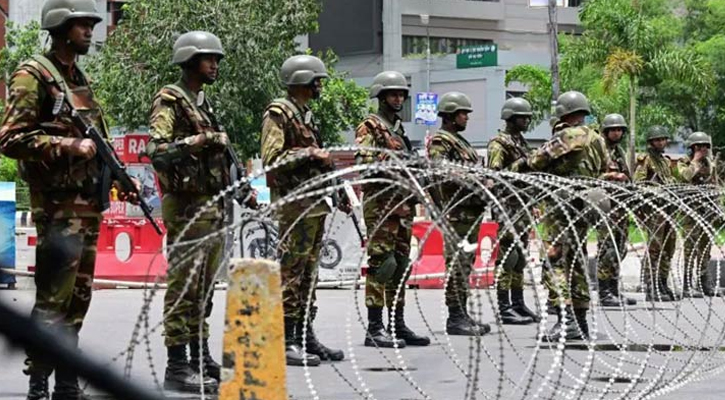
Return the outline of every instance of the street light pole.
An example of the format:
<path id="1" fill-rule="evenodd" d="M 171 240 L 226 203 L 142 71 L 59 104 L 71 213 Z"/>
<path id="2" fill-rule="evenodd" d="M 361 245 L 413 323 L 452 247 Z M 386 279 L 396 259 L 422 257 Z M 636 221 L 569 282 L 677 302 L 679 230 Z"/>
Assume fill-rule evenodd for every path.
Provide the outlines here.
<path id="1" fill-rule="evenodd" d="M 557 4 L 557 0 L 549 0 L 548 3 L 549 29 L 550 41 L 551 63 L 552 89 L 552 113 L 554 112 L 555 104 L 560 92 L 560 82 L 558 60 L 558 27 Z"/>

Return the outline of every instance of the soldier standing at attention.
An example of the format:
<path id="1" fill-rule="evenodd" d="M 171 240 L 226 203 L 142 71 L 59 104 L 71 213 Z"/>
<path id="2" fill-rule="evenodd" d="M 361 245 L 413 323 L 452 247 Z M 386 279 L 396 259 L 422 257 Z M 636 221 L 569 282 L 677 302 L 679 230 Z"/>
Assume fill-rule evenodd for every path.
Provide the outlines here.
<path id="1" fill-rule="evenodd" d="M 578 218 L 577 213 L 583 212 L 586 205 L 581 198 L 566 199 L 559 196 L 547 207 L 547 213 L 545 217 L 546 231 L 549 237 L 544 240 L 547 245 L 547 267 L 551 268 L 550 279 L 546 281 L 550 293 L 555 293 L 554 306 L 563 306 L 564 310 L 559 309 L 557 322 L 549 331 L 545 340 L 556 341 L 563 335 L 567 340 L 586 339 L 588 335 L 587 315 L 590 298 L 586 272 L 587 254 L 586 241 L 589 224 L 588 218 Z M 535 152 L 528 160 L 528 167 L 532 170 L 565 177 L 582 177 L 599 178 L 603 177 L 609 164 L 609 154 L 603 139 L 596 131 L 583 125 L 586 116 L 591 113 L 588 99 L 581 92 L 571 91 L 563 94 L 557 99 L 556 116 L 559 121 L 554 129 L 554 136 Z"/>
<path id="2" fill-rule="evenodd" d="M 96 156 L 97 148 L 92 139 L 86 138 L 73 124 L 71 105 L 85 121 L 107 137 L 108 132 L 100 106 L 95 99 L 87 78 L 76 62 L 77 58 L 89 51 L 94 26 L 102 20 L 93 0 L 47 0 L 42 7 L 41 28 L 48 31 L 52 40 L 51 50 L 21 64 L 9 80 L 9 97 L 0 129 L 0 153 L 18 160 L 21 177 L 29 184 L 32 215 L 38 233 L 35 280 L 36 297 L 32 315 L 40 323 L 66 331 L 77 346 L 79 332 L 90 305 L 98 236 L 104 205 L 103 194 L 108 194 L 111 188 L 103 185 L 104 169 Z M 88 399 L 79 387 L 76 373 L 28 349 L 27 370 L 30 379 L 27 400 L 49 399 L 48 377 L 55 369 L 55 388 L 52 394 L 54 400 Z M 119 200 L 136 201 L 136 195 L 118 191 Z"/>
<path id="3" fill-rule="evenodd" d="M 365 290 L 365 300 L 368 316 L 368 326 L 364 345 L 374 347 L 385 347 L 426 346 L 430 344 L 429 338 L 417 335 L 405 325 L 404 316 L 406 272 L 410 263 L 409 258 L 413 220 L 415 213 L 414 204 L 400 202 L 407 196 L 389 188 L 389 184 L 371 183 L 364 186 L 364 215 L 366 227 L 373 233 L 367 244 L 368 262 Z M 413 151 L 411 144 L 403 129 L 402 121 L 398 114 L 402 109 L 409 92 L 406 78 L 401 73 L 394 71 L 385 71 L 376 76 L 370 89 L 370 98 L 378 99 L 378 112 L 367 117 L 356 129 L 356 143 L 362 147 L 386 149 L 412 155 Z M 371 163 L 388 160 L 388 154 L 365 149 L 356 154 L 357 163 Z M 388 307 L 389 323 L 387 332 L 383 323 L 383 310 Z M 393 180 L 397 178 L 380 173 L 376 177 Z M 395 339 L 390 335 L 394 326 Z"/>
<path id="4" fill-rule="evenodd" d="M 668 286 L 668 282 L 671 266 L 671 261 L 676 248 L 676 228 L 667 218 L 654 208 L 648 205 L 638 207 L 637 214 L 642 221 L 642 225 L 648 228 L 647 256 L 643 259 L 642 274 L 646 290 L 646 301 L 659 301 L 668 302 L 680 300 Z M 647 133 L 647 153 L 639 156 L 637 160 L 638 164 L 634 176 L 634 182 L 648 182 L 665 185 L 676 183 L 670 158 L 663 153 L 668 144 L 670 135 L 664 126 L 652 126 Z M 670 214 L 670 207 L 665 207 L 664 214 Z"/>
<path id="5" fill-rule="evenodd" d="M 708 269 L 711 256 L 712 241 L 703 228 L 692 216 L 685 214 L 683 223 L 684 247 L 684 275 L 683 296 L 693 298 L 712 297 L 716 295 Z M 710 185 L 718 185 L 717 170 L 716 162 L 711 153 L 711 137 L 703 132 L 694 132 L 686 139 L 687 155 L 678 161 L 678 172 L 681 182 L 697 186 Z M 719 206 L 718 196 L 703 192 L 695 192 L 689 205 L 693 212 L 697 213 L 707 221 L 711 221 L 716 212 L 712 207 Z M 703 291 L 696 290 L 699 285 Z M 713 190 L 711 187 L 705 190 Z"/>
<path id="6" fill-rule="evenodd" d="M 473 110 L 470 99 L 467 95 L 459 92 L 449 92 L 441 96 L 438 106 L 438 114 L 442 119 L 442 127 L 432 136 L 428 150 L 430 160 L 446 160 L 472 166 L 479 166 L 482 162 L 475 150 L 460 133 L 466 129 L 470 114 Z M 478 336 L 491 332 L 488 324 L 476 322 L 467 311 L 469 291 L 469 279 L 475 259 L 475 253 L 467 251 L 466 246 L 460 247 L 456 244 L 446 240 L 445 249 L 446 266 L 449 276 L 445 292 L 445 300 L 449 313 L 445 329 L 449 335 Z M 471 189 L 462 188 L 457 182 L 449 181 L 437 185 L 432 188 L 434 198 L 440 208 L 448 211 L 443 217 L 461 240 L 471 244 L 477 243 L 480 224 L 486 203 L 480 194 L 471 195 Z"/>
<path id="7" fill-rule="evenodd" d="M 522 209 L 528 199 L 522 190 L 520 200 L 506 190 L 499 190 L 504 209 L 494 213 L 499 222 L 499 256 L 496 260 L 497 297 L 500 316 L 503 324 L 527 324 L 540 321 L 540 317 L 526 306 L 523 292 L 526 257 L 524 250 L 528 245 L 529 233 L 533 223 Z M 523 135 L 529 128 L 533 108 L 525 98 L 512 98 L 505 101 L 501 111 L 501 119 L 506 122 L 506 128 L 489 142 L 487 167 L 493 170 L 500 171 L 526 172 L 528 155 L 531 151 Z M 509 219 L 503 218 L 503 213 L 507 213 Z M 510 228 L 506 229 L 508 221 Z M 514 218 L 517 214 L 521 217 Z"/>
<path id="8" fill-rule="evenodd" d="M 616 307 L 621 306 L 619 288 L 620 264 L 626 255 L 627 251 L 629 223 L 629 214 L 625 208 L 621 207 L 611 211 L 607 216 L 610 223 L 608 228 L 604 223 L 599 226 L 597 232 L 598 241 L 597 268 L 599 302 L 604 306 Z M 619 114 L 609 114 L 603 119 L 601 127 L 603 136 L 610 156 L 610 162 L 607 175 L 611 177 L 610 180 L 625 182 L 631 181 L 631 173 L 626 161 L 626 153 L 620 144 L 628 129 L 626 122 L 623 116 Z M 628 305 L 636 305 L 636 300 L 627 298 L 623 298 Z M 626 205 L 622 198 L 617 205 Z"/>
<path id="9" fill-rule="evenodd" d="M 157 171 L 163 193 L 162 214 L 168 234 L 168 244 L 198 239 L 222 228 L 224 208 L 223 200 L 203 212 L 180 238 L 182 231 L 211 198 L 230 184 L 230 163 L 224 151 L 230 140 L 217 124 L 213 109 L 203 91 L 204 85 L 211 85 L 217 80 L 220 60 L 225 56 L 220 39 L 209 32 L 193 31 L 181 35 L 174 44 L 172 62 L 182 68 L 181 78 L 176 83 L 163 87 L 154 98 L 150 117 L 151 139 L 146 151 Z M 168 287 L 164 300 L 164 321 L 167 362 L 164 385 L 167 389 L 199 393 L 202 382 L 206 391 L 216 391 L 220 377 L 220 365 L 212 359 L 208 345 L 209 331 L 206 319 L 211 314 L 213 289 L 222 253 L 223 240 L 208 240 L 189 255 L 191 244 L 169 249 Z M 205 370 L 201 380 L 200 364 Z M 186 354 L 187 345 L 190 351 L 190 360 Z"/>
<path id="10" fill-rule="evenodd" d="M 333 162 L 330 154 L 323 149 L 318 129 L 309 106 L 310 101 L 319 98 L 322 88 L 322 79 L 328 78 L 326 67 L 319 58 L 307 55 L 299 55 L 288 58 L 283 64 L 280 73 L 282 82 L 287 88 L 287 97 L 273 100 L 267 107 L 263 117 L 261 150 L 264 167 L 290 158 L 295 160 L 277 168 L 267 176 L 272 202 L 278 201 L 292 192 L 305 182 L 333 169 Z M 287 366 L 318 366 L 321 360 L 339 361 L 344 359 L 344 351 L 328 348 L 318 341 L 313 329 L 313 323 L 317 313 L 315 293 L 318 275 L 318 263 L 326 216 L 330 211 L 329 206 L 318 198 L 307 197 L 284 205 L 278 211 L 279 232 L 282 236 L 279 248 L 283 297 L 284 320 Z M 303 329 L 307 317 L 306 348 L 302 347 Z M 338 208 L 349 213 L 349 203 L 339 203 Z M 309 298 L 311 302 L 309 314 L 304 315 Z M 300 210 L 306 210 L 306 214 L 300 218 Z"/>

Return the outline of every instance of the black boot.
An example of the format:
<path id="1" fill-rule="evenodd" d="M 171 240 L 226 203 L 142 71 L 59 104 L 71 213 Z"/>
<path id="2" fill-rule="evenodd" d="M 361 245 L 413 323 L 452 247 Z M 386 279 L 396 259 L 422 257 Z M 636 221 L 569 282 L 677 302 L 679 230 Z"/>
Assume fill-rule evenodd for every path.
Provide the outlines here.
<path id="1" fill-rule="evenodd" d="M 579 333 L 581 337 L 581 340 L 587 340 L 589 337 L 589 333 L 587 317 L 588 309 L 574 309 L 574 313 L 576 322 L 578 326 Z"/>
<path id="2" fill-rule="evenodd" d="M 306 346 L 305 351 L 309 354 L 315 355 L 324 361 L 340 361 L 344 359 L 344 352 L 339 349 L 331 349 L 322 344 L 317 338 L 313 328 L 313 323 L 316 317 L 317 311 L 317 306 L 311 306 L 306 331 Z M 297 332 L 303 332 L 303 322 L 299 322 L 297 326 Z M 302 347 L 302 335 L 298 333 L 298 344 Z"/>
<path id="3" fill-rule="evenodd" d="M 195 372 L 200 374 L 199 368 L 200 364 L 199 360 L 201 355 L 204 369 L 204 375 L 212 378 L 218 382 L 220 382 L 220 375 L 221 365 L 216 362 L 212 357 L 209 350 L 208 339 L 203 339 L 200 350 L 198 338 L 192 338 L 189 344 L 190 354 L 190 361 L 189 363 L 191 367 Z"/>
<path id="4" fill-rule="evenodd" d="M 486 324 L 482 326 L 474 323 L 472 319 L 469 319 L 464 310 L 459 306 L 448 307 L 449 313 L 446 326 L 446 331 L 449 335 L 472 336 L 480 336 L 490 332 L 490 327 Z"/>
<path id="5" fill-rule="evenodd" d="M 511 289 L 511 301 L 513 308 L 518 314 L 523 316 L 527 316 L 531 318 L 533 322 L 538 323 L 541 321 L 541 317 L 537 313 L 526 306 L 524 298 L 524 291 L 521 287 L 520 289 Z"/>
<path id="6" fill-rule="evenodd" d="M 543 341 L 554 342 L 558 342 L 562 336 L 567 340 L 581 340 L 583 337 L 577 326 L 576 317 L 571 306 L 566 306 L 566 318 L 564 322 L 561 313 L 561 309 L 557 315 L 557 322 L 546 334 L 543 338 Z"/>
<path id="7" fill-rule="evenodd" d="M 525 325 L 535 322 L 530 317 L 521 315 L 513 308 L 509 299 L 509 290 L 497 290 L 497 299 L 500 316 L 502 324 L 509 325 Z"/>
<path id="8" fill-rule="evenodd" d="M 683 289 L 683 295 L 682 293 L 683 298 L 704 298 L 704 294 L 695 288 L 691 281 L 691 277 L 686 268 L 684 276 Z"/>
<path id="9" fill-rule="evenodd" d="M 619 286 L 619 278 L 614 279 L 610 280 L 609 287 L 610 291 L 616 298 L 624 301 L 626 305 L 633 306 L 637 304 L 637 300 L 635 299 L 620 295 Z"/>
<path id="10" fill-rule="evenodd" d="M 297 331 L 297 321 L 289 317 L 284 317 L 285 337 L 286 363 L 287 366 L 305 366 L 305 362 L 307 366 L 319 366 L 321 362 L 320 358 L 316 355 L 311 354 L 307 354 L 300 344 L 300 332 Z"/>
<path id="11" fill-rule="evenodd" d="M 612 280 L 598 280 L 598 289 L 599 301 L 602 306 L 607 307 L 621 307 L 622 305 L 618 297 L 614 295 L 611 285 L 614 281 Z"/>
<path id="12" fill-rule="evenodd" d="M 666 293 L 669 298 L 672 299 L 669 301 L 680 301 L 681 299 L 669 286 L 667 277 L 663 277 L 665 278 L 661 278 L 659 282 L 660 286 L 660 290 L 662 293 Z"/>
<path id="13" fill-rule="evenodd" d="M 164 389 L 190 393 L 199 393 L 203 387 L 205 393 L 216 393 L 218 389 L 217 381 L 208 376 L 204 376 L 203 382 L 200 375 L 195 372 L 190 365 L 187 358 L 186 345 L 167 346 L 167 365 L 165 373 Z"/>
<path id="14" fill-rule="evenodd" d="M 55 387 L 51 397 L 52 400 L 90 400 L 91 397 L 85 394 L 79 385 L 76 372 L 60 366 L 55 369 Z"/>
<path id="15" fill-rule="evenodd" d="M 49 400 L 50 398 L 48 380 L 48 374 L 44 372 L 34 371 L 29 373 L 29 388 L 27 396 L 27 400 Z"/>
<path id="16" fill-rule="evenodd" d="M 668 293 L 662 291 L 661 289 L 655 290 L 655 285 L 647 281 L 645 290 L 646 292 L 646 296 L 645 300 L 648 302 L 672 302 L 673 300 Z"/>
<path id="17" fill-rule="evenodd" d="M 383 307 L 367 307 L 368 317 L 368 327 L 366 332 L 366 336 L 363 344 L 368 347 L 393 348 L 395 347 L 402 348 L 406 347 L 406 341 L 400 338 L 393 338 L 386 330 L 383 321 Z"/>
<path id="18" fill-rule="evenodd" d="M 425 336 L 419 336 L 406 326 L 404 319 L 404 306 L 398 302 L 395 309 L 395 314 L 393 319 L 393 309 L 389 307 L 388 312 L 389 319 L 388 330 L 392 337 L 403 340 L 409 346 L 428 346 L 430 343 L 430 339 Z M 393 336 L 392 326 L 396 328 Z"/>

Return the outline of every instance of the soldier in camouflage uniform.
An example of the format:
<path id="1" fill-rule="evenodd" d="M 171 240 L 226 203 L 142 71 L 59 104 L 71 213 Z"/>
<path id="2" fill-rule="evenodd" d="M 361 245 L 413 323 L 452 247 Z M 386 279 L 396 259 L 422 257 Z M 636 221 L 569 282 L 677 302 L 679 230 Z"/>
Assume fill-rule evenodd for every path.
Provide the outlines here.
<path id="1" fill-rule="evenodd" d="M 378 183 L 365 184 L 363 212 L 366 226 L 372 234 L 367 244 L 368 262 L 365 290 L 365 300 L 368 316 L 368 325 L 364 346 L 383 347 L 426 346 L 430 344 L 429 338 L 417 335 L 407 327 L 404 320 L 405 284 L 409 271 L 409 256 L 415 205 L 410 202 L 401 202 L 407 195 L 398 192 L 392 186 Z M 370 88 L 370 98 L 378 99 L 378 112 L 367 117 L 356 129 L 356 143 L 362 147 L 379 148 L 402 152 L 401 156 L 413 155 L 412 146 L 404 131 L 399 113 L 402 109 L 409 92 L 406 78 L 401 73 L 394 71 L 385 71 L 376 76 Z M 357 163 L 371 163 L 388 160 L 388 154 L 365 149 L 358 152 L 356 156 Z M 384 328 L 382 315 L 384 307 L 388 308 L 389 320 L 388 331 Z M 394 176 L 376 173 L 374 177 L 395 180 Z"/>
<path id="2" fill-rule="evenodd" d="M 428 149 L 428 155 L 431 160 L 446 160 L 473 166 L 480 166 L 481 160 L 475 150 L 460 133 L 466 129 L 470 113 L 473 111 L 470 98 L 461 92 L 448 92 L 439 99 L 438 114 L 442 119 L 442 127 L 432 136 Z M 475 248 L 471 251 L 464 245 L 462 249 L 456 244 L 446 240 L 445 255 L 449 277 L 445 292 L 445 299 L 449 314 L 446 326 L 447 333 L 451 335 L 478 336 L 490 332 L 490 325 L 477 322 L 469 315 L 467 308 L 469 289 L 468 283 L 475 259 Z M 452 181 L 447 181 L 433 187 L 433 196 L 440 208 L 446 210 L 445 219 L 458 237 L 469 244 L 477 244 L 478 240 L 479 227 L 486 203 L 480 194 L 475 194 L 460 202 L 470 194 L 469 190 Z"/>
<path id="3" fill-rule="evenodd" d="M 620 263 L 626 255 L 628 242 L 629 214 L 625 208 L 618 208 L 608 213 L 609 224 L 600 224 L 597 231 L 598 242 L 597 265 L 598 291 L 600 303 L 604 306 L 621 306 L 619 288 Z M 620 146 L 621 140 L 629 129 L 623 116 L 619 114 L 608 114 L 602 121 L 602 135 L 606 143 L 610 158 L 607 175 L 613 180 L 623 182 L 631 182 L 631 173 L 626 161 L 626 151 Z M 624 298 L 628 305 L 635 305 L 637 300 Z M 616 205 L 626 205 L 622 198 Z"/>
<path id="4" fill-rule="evenodd" d="M 586 272 L 588 260 L 586 247 L 587 233 L 590 228 L 588 218 L 580 218 L 571 226 L 570 221 L 577 219 L 579 213 L 583 212 L 585 205 L 581 198 L 569 198 L 559 195 L 550 199 L 545 217 L 547 254 L 546 268 L 550 268 L 549 292 L 558 294 L 553 300 L 555 306 L 564 307 L 558 315 L 558 322 L 548 331 L 546 339 L 556 342 L 562 335 L 568 340 L 588 338 L 587 314 L 590 298 Z M 528 160 L 528 167 L 533 171 L 544 172 L 559 176 L 600 178 L 605 174 L 609 163 L 609 154 L 603 139 L 596 131 L 583 125 L 585 117 L 591 113 L 587 98 L 581 92 L 571 91 L 563 94 L 557 99 L 556 116 L 559 120 L 554 130 L 554 136 L 535 152 Z"/>
<path id="5" fill-rule="evenodd" d="M 540 317 L 526 306 L 523 293 L 524 279 L 524 270 L 526 266 L 526 257 L 525 250 L 528 246 L 529 232 L 532 222 L 525 213 L 521 212 L 527 198 L 518 199 L 506 188 L 499 188 L 498 193 L 506 209 L 494 212 L 499 224 L 499 256 L 496 260 L 497 297 L 500 316 L 503 324 L 527 324 L 540 321 Z M 532 113 L 532 108 L 529 102 L 522 98 L 512 98 L 505 101 L 501 111 L 501 119 L 506 122 L 506 128 L 489 142 L 487 167 L 497 171 L 507 170 L 515 172 L 526 172 L 527 158 L 531 150 L 523 135 L 529 129 Z"/>
<path id="6" fill-rule="evenodd" d="M 95 157 L 97 149 L 92 139 L 86 139 L 73 123 L 70 106 L 62 100 L 68 100 L 83 118 L 107 136 L 108 132 L 100 107 L 95 99 L 87 78 L 76 62 L 78 56 L 87 54 L 91 43 L 93 27 L 102 20 L 93 0 L 47 0 L 42 7 L 41 27 L 50 33 L 52 44 L 50 51 L 21 64 L 9 79 L 9 95 L 0 131 L 0 153 L 18 160 L 20 175 L 29 184 L 32 215 L 37 231 L 35 286 L 37 290 L 32 316 L 41 323 L 67 332 L 75 345 L 91 300 L 98 237 L 104 203 L 103 196 L 112 188 L 105 185 L 100 161 Z M 55 368 L 55 387 L 51 398 L 58 400 L 87 398 L 79 388 L 76 373 L 29 349 L 26 374 L 30 376 L 28 400 L 49 399 L 48 378 Z M 119 192 L 120 200 L 135 200 L 135 196 Z"/>
<path id="7" fill-rule="evenodd" d="M 711 256 L 712 241 L 701 224 L 700 224 L 691 216 L 683 214 L 684 250 L 684 274 L 683 297 L 701 298 L 705 295 L 711 297 L 716 294 L 708 269 Z M 711 137 L 703 132 L 694 132 L 686 140 L 687 156 L 680 159 L 678 163 L 678 173 L 681 182 L 698 186 L 719 184 L 716 172 L 716 162 L 711 153 Z M 692 199 L 689 205 L 693 212 L 697 213 L 707 221 L 712 221 L 717 211 L 712 209 L 719 206 L 717 193 L 693 192 Z M 702 291 L 697 290 L 697 275 L 701 285 Z M 709 192 L 715 188 L 706 188 Z"/>
<path id="8" fill-rule="evenodd" d="M 678 300 L 674 292 L 669 288 L 668 283 L 672 259 L 676 246 L 676 231 L 675 226 L 653 207 L 646 205 L 638 207 L 636 214 L 644 226 L 648 228 L 648 255 L 644 259 L 642 267 L 642 275 L 646 290 L 646 301 L 674 301 Z M 673 172 L 670 158 L 663 153 L 669 141 L 669 134 L 663 126 L 653 126 L 648 132 L 646 137 L 648 145 L 647 154 L 639 155 L 633 181 L 660 184 L 671 184 L 676 182 Z M 671 207 L 665 207 L 664 213 L 671 216 Z"/>
<path id="9" fill-rule="evenodd" d="M 185 242 L 206 236 L 222 227 L 224 209 L 222 201 L 201 212 L 210 199 L 231 183 L 229 173 L 231 165 L 224 152 L 229 140 L 227 135 L 217 123 L 212 106 L 204 94 L 203 87 L 214 83 L 217 77 L 218 65 L 224 54 L 221 41 L 209 32 L 193 31 L 181 35 L 174 44 L 172 62 L 182 68 L 182 76 L 176 83 L 163 87 L 154 98 L 150 116 L 151 138 L 147 151 L 157 171 L 163 194 L 162 205 L 164 223 L 168 233 L 168 243 Z M 199 393 L 202 382 L 206 391 L 215 391 L 220 375 L 220 366 L 210 357 L 208 345 L 209 330 L 206 320 L 212 309 L 212 293 L 223 247 L 223 238 L 205 240 L 204 245 L 184 245 L 169 248 L 167 277 L 168 285 L 164 300 L 165 343 L 168 355 L 164 386 L 168 389 Z M 201 363 L 204 367 L 205 379 L 201 379 L 199 368 Z M 187 357 L 187 344 L 191 350 L 191 362 Z M 199 217 L 187 228 L 190 221 L 199 212 Z M 203 360 L 200 364 L 200 341 Z"/>
<path id="10" fill-rule="evenodd" d="M 273 100 L 267 107 L 263 118 L 261 151 L 264 165 L 269 166 L 292 158 L 296 159 L 277 168 L 267 176 L 272 202 L 278 201 L 291 193 L 305 182 L 332 169 L 333 165 L 331 155 L 323 149 L 318 129 L 309 106 L 310 101 L 319 98 L 322 88 L 322 79 L 329 77 L 324 63 L 315 56 L 299 55 L 288 59 L 282 64 L 280 76 L 287 89 L 287 97 Z M 341 350 L 327 348 L 318 341 L 312 327 L 317 312 L 315 291 L 318 274 L 318 263 L 326 215 L 330 212 L 329 207 L 322 199 L 309 197 L 284 204 L 277 213 L 281 241 L 278 256 L 280 260 L 282 284 L 287 365 L 302 366 L 305 362 L 309 366 L 319 365 L 321 360 L 339 361 L 345 358 Z M 303 328 L 307 317 L 306 348 L 302 347 Z M 349 204 L 339 202 L 338 207 L 349 212 Z M 311 302 L 309 315 L 304 315 L 309 298 Z"/>

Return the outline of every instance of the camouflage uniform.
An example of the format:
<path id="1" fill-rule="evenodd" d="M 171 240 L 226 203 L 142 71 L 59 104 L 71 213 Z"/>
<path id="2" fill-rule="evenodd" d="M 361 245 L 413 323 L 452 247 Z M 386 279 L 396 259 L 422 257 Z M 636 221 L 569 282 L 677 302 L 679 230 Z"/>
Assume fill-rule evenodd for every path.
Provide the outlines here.
<path id="1" fill-rule="evenodd" d="M 279 228 L 280 236 L 283 240 L 279 247 L 279 257 L 281 266 L 284 312 L 285 318 L 302 319 L 309 299 L 313 307 L 316 299 L 315 290 L 318 272 L 319 253 L 324 232 L 325 217 L 330 210 L 326 203 L 318 198 L 308 198 L 283 205 L 278 212 Z M 301 148 L 321 148 L 321 143 L 318 138 L 318 128 L 311 117 L 306 122 L 303 115 L 311 114 L 309 107 L 299 107 L 292 98 L 274 100 L 267 108 L 264 115 L 262 129 L 262 158 L 265 166 L 269 166 L 286 158 L 294 156 Z M 302 158 L 276 169 L 267 177 L 271 193 L 271 201 L 275 202 L 292 192 L 305 182 L 323 173 L 322 165 L 316 161 L 308 158 Z"/>
<path id="2" fill-rule="evenodd" d="M 573 228 L 566 228 L 570 220 L 577 217 L 576 213 L 582 211 L 584 204 L 580 199 L 571 200 L 558 198 L 550 202 L 545 218 L 546 230 L 549 237 L 544 240 L 550 248 L 548 256 L 552 274 L 547 283 L 552 303 L 557 306 L 561 301 L 568 305 L 572 305 L 574 309 L 588 309 L 590 298 L 586 274 L 587 251 L 586 246 L 587 234 L 589 227 L 588 221 L 583 218 L 574 224 Z M 569 176 L 598 177 L 604 173 L 609 163 L 609 156 L 603 138 L 593 129 L 583 126 L 570 126 L 563 122 L 556 125 L 554 137 L 537 150 L 527 163 L 532 170 L 545 172 L 560 176 Z M 552 293 L 561 293 L 561 297 L 551 298 Z M 569 206 L 556 206 L 563 201 Z"/>
<path id="3" fill-rule="evenodd" d="M 150 116 L 151 138 L 147 151 L 156 168 L 163 194 L 162 205 L 162 214 L 169 244 L 167 281 L 169 286 L 164 299 L 164 315 L 165 343 L 167 347 L 187 344 L 200 338 L 206 339 L 210 336 L 206 319 L 211 314 L 213 289 L 223 247 L 223 237 L 203 241 L 203 245 L 191 244 L 171 247 L 175 242 L 183 243 L 204 237 L 220 229 L 223 222 L 223 203 L 219 202 L 200 214 L 182 235 L 182 231 L 211 198 L 231 183 L 229 176 L 230 165 L 223 152 L 216 146 L 209 144 L 199 148 L 191 147 L 186 139 L 201 134 L 218 132 L 212 108 L 206 98 L 201 106 L 197 106 L 197 94 L 192 92 L 182 80 L 160 90 L 154 98 Z"/>
<path id="4" fill-rule="evenodd" d="M 32 315 L 44 324 L 68 330 L 76 339 L 90 305 L 100 222 L 102 218 L 101 192 L 111 189 L 101 185 L 101 166 L 97 158 L 85 160 L 69 156 L 62 151 L 60 142 L 62 137 L 83 138 L 72 122 L 69 108 L 65 105 L 54 115 L 54 103 L 59 96 L 66 95 L 86 119 L 107 136 L 107 130 L 99 104 L 95 100 L 87 79 L 77 64 L 65 67 L 52 52 L 45 55 L 46 59 L 56 69 L 57 75 L 35 58 L 20 65 L 9 80 L 9 95 L 0 131 L 0 152 L 19 161 L 19 172 L 29 186 L 32 217 L 37 227 L 38 241 L 36 249 L 36 299 Z M 51 361 L 29 351 L 28 370 L 31 374 L 38 371 L 48 375 L 53 368 Z M 61 79 L 68 87 L 68 93 L 64 93 L 58 83 Z"/>
<path id="5" fill-rule="evenodd" d="M 435 197 L 445 209 L 447 205 L 457 204 L 456 208 L 447 210 L 446 220 L 459 238 L 473 244 L 477 244 L 479 231 L 478 226 L 481 222 L 481 216 L 485 207 L 485 203 L 480 194 L 475 194 L 463 202 L 458 202 L 471 193 L 466 190 L 462 190 L 458 184 L 451 182 L 438 185 Z M 466 309 L 469 292 L 468 283 L 475 259 L 475 252 L 467 252 L 457 247 L 455 243 L 446 243 L 445 251 L 446 267 L 451 275 L 445 293 L 445 300 L 447 308 L 459 308 Z M 428 151 L 429 159 L 434 160 L 446 160 L 474 166 L 480 165 L 481 161 L 475 150 L 465 138 L 459 134 L 439 129 L 431 139 Z"/>
<path id="6" fill-rule="evenodd" d="M 671 212 L 673 207 L 665 207 L 662 211 L 665 215 L 648 205 L 644 205 L 637 208 L 636 216 L 640 219 L 643 226 L 648 228 L 647 255 L 644 259 L 642 267 L 643 281 L 648 288 L 653 282 L 660 286 L 659 296 L 669 295 L 666 284 L 671 268 L 671 262 L 676 246 L 676 228 L 665 216 L 674 217 Z M 634 176 L 634 182 L 651 182 L 661 184 L 670 184 L 675 183 L 670 158 L 650 148 L 647 153 L 637 157 L 638 164 Z M 654 281 L 652 277 L 653 271 L 655 275 Z"/>
<path id="7" fill-rule="evenodd" d="M 629 219 L 628 213 L 625 208 L 620 208 L 609 213 L 609 225 L 601 224 L 597 230 L 598 245 L 597 264 L 597 279 L 602 282 L 619 279 L 620 269 L 620 262 L 626 256 L 628 239 Z M 617 143 L 610 142 L 605 136 L 605 140 L 611 161 L 608 167 L 608 172 L 620 172 L 625 174 L 631 181 L 631 174 L 626 161 L 626 153 L 622 147 Z M 625 206 L 625 199 L 617 199 L 616 205 Z"/>
<path id="8" fill-rule="evenodd" d="M 706 294 L 712 295 L 713 290 L 708 271 L 711 254 L 712 241 L 700 222 L 700 224 L 691 216 L 683 214 L 683 231 L 685 235 L 684 252 L 684 292 L 690 295 L 694 294 L 697 283 L 694 273 L 700 278 L 701 286 Z M 716 160 L 710 155 L 698 161 L 694 161 L 691 154 L 680 159 L 678 163 L 678 175 L 683 183 L 699 186 L 704 185 L 718 185 Z M 713 220 L 713 218 L 719 210 L 713 210 L 713 207 L 719 207 L 718 195 L 698 191 L 693 193 L 692 200 L 688 205 L 694 213 L 697 213 L 708 222 Z M 708 188 L 704 191 L 712 191 L 712 188 Z M 696 132 L 691 137 L 700 133 Z"/>
<path id="9" fill-rule="evenodd" d="M 499 237 L 499 255 L 509 254 L 507 258 L 500 257 L 496 260 L 497 276 L 497 290 L 523 289 L 524 281 L 524 269 L 526 265 L 526 256 L 524 249 L 528 247 L 529 231 L 532 227 L 530 218 L 524 213 L 520 213 L 528 197 L 516 198 L 509 193 L 503 193 L 507 198 L 504 204 L 509 217 L 519 214 L 519 218 L 506 221 L 499 217 L 500 229 L 504 229 Z M 499 171 L 504 170 L 509 170 L 513 172 L 525 172 L 526 166 L 525 162 L 531 150 L 521 134 L 515 134 L 505 131 L 500 131 L 498 135 L 489 142 L 488 149 L 488 168 Z M 518 233 L 518 241 L 511 229 Z M 510 225 L 510 229 L 506 229 L 507 221 Z"/>
<path id="10" fill-rule="evenodd" d="M 400 204 L 404 197 L 389 185 L 377 183 L 369 183 L 363 188 L 364 196 L 363 212 L 366 227 L 372 234 L 367 243 L 368 263 L 368 272 L 365 289 L 365 302 L 367 307 L 393 307 L 394 303 L 404 305 L 405 301 L 405 284 L 403 284 L 396 300 L 395 296 L 401 282 L 407 279 L 406 269 L 408 269 L 413 220 L 415 211 L 414 204 L 408 202 Z M 402 126 L 402 120 L 396 115 L 394 121 L 387 121 L 383 115 L 375 114 L 367 117 L 356 129 L 356 143 L 362 147 L 375 147 L 411 153 L 412 148 Z M 371 163 L 382 161 L 387 158 L 385 153 L 362 150 L 355 155 L 359 163 Z M 379 269 L 387 267 L 386 263 L 394 265 L 392 274 L 382 273 L 390 277 L 389 281 L 381 282 L 375 278 Z M 391 175 L 388 179 L 396 179 Z"/>

